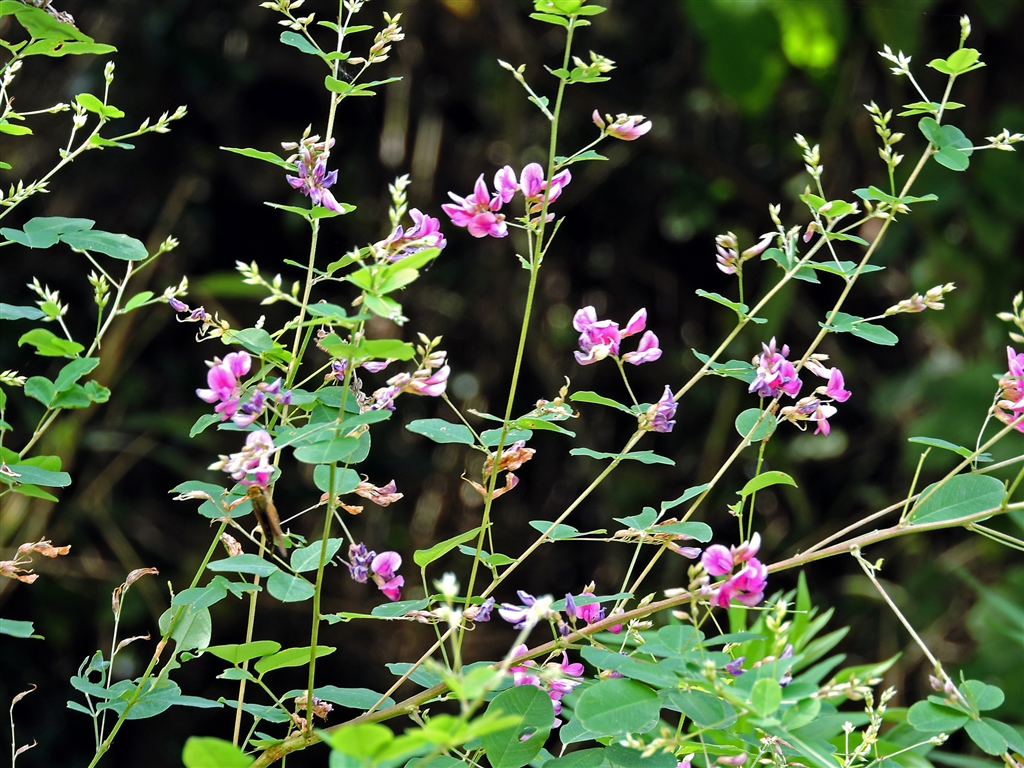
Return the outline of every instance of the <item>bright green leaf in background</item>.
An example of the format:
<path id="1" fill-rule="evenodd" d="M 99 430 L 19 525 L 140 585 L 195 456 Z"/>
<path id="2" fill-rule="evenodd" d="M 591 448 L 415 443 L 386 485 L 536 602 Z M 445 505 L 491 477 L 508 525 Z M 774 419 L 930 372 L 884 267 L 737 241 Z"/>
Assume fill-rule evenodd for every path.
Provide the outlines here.
<path id="1" fill-rule="evenodd" d="M 182 753 L 182 758 L 185 768 L 247 768 L 253 761 L 243 753 L 241 749 L 230 742 L 212 737 L 197 737 L 193 736 L 187 740 Z"/>

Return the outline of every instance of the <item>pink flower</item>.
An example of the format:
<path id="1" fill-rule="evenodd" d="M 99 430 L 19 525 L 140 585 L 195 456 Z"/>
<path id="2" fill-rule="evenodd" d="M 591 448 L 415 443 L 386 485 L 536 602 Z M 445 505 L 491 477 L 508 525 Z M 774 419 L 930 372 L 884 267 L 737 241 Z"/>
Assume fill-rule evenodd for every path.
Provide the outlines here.
<path id="1" fill-rule="evenodd" d="M 429 216 L 414 208 L 408 212 L 414 223 L 407 231 L 399 224 L 388 238 L 371 246 L 371 251 L 390 262 L 399 261 L 426 248 L 435 248 L 443 250 L 446 246 L 446 240 L 441 232 L 439 220 Z"/>
<path id="2" fill-rule="evenodd" d="M 662 355 L 662 351 L 659 347 L 659 341 L 657 336 L 651 331 L 646 331 L 643 335 L 636 351 L 627 353 L 622 356 L 623 362 L 637 365 L 658 360 Z M 623 336 L 628 335 L 623 332 Z"/>
<path id="3" fill-rule="evenodd" d="M 640 308 L 630 319 L 621 334 L 623 338 L 642 332 L 646 329 L 647 312 L 646 308 Z"/>
<path id="4" fill-rule="evenodd" d="M 221 455 L 218 462 L 210 465 L 209 469 L 222 470 L 227 473 L 235 480 L 246 485 L 256 485 L 266 488 L 273 474 L 274 467 L 270 460 L 276 450 L 271 435 L 263 430 L 255 430 L 248 434 L 242 451 L 226 456 Z"/>
<path id="5" fill-rule="evenodd" d="M 442 205 L 442 209 L 457 227 L 466 227 L 471 235 L 478 238 L 489 236 L 498 238 L 505 237 L 508 233 L 503 214 L 497 213 L 503 203 L 503 197 L 507 190 L 507 182 L 503 170 L 499 172 L 498 193 L 492 198 L 485 182 L 483 173 L 478 178 L 472 194 L 464 198 L 449 192 L 449 197 L 456 203 Z"/>
<path id="6" fill-rule="evenodd" d="M 820 404 L 813 414 L 813 419 L 817 424 L 814 434 L 823 434 L 827 437 L 830 432 L 830 427 L 828 419 L 835 415 L 837 409 L 830 405 L 824 404 Z"/>
<path id="7" fill-rule="evenodd" d="M 999 391 L 994 409 L 994 415 L 1006 424 L 1012 424 L 1024 414 L 1024 353 L 1017 354 L 1013 348 L 1007 346 L 1008 372 L 998 380 Z M 1024 421 L 1014 427 L 1017 431 L 1024 432 Z"/>
<path id="8" fill-rule="evenodd" d="M 553 202 L 558 199 L 564 187 L 571 183 L 571 172 L 566 169 L 554 175 L 550 183 L 545 181 L 543 168 L 538 163 L 531 163 L 524 167 L 520 175 L 519 186 L 527 202 L 527 212 L 532 213 L 539 213 L 543 206 L 544 194 L 548 190 L 548 203 Z"/>
<path id="9" fill-rule="evenodd" d="M 722 576 L 731 572 L 733 565 L 733 556 L 729 549 L 722 545 L 716 544 L 707 548 L 702 555 L 701 561 L 706 571 L 713 576 Z"/>
<path id="10" fill-rule="evenodd" d="M 437 397 L 445 392 L 448 378 L 450 374 L 450 367 L 446 365 L 433 372 L 425 378 L 420 378 L 414 375 L 412 380 L 407 387 L 407 391 L 419 395 L 433 397 Z"/>
<path id="11" fill-rule="evenodd" d="M 404 583 L 404 577 L 399 576 L 395 573 L 401 565 L 402 559 L 398 552 L 388 551 L 376 555 L 372 560 L 369 567 L 370 575 L 383 593 L 392 601 L 397 601 L 400 597 L 400 591 Z"/>
<path id="12" fill-rule="evenodd" d="M 763 350 L 762 354 L 753 359 L 753 363 L 756 367 L 756 377 L 749 387 L 748 392 L 755 392 L 762 398 L 779 398 L 783 392 L 794 398 L 800 391 L 802 384 L 792 363 L 786 359 L 790 351 L 788 345 L 784 345 L 780 351 L 776 351 L 776 342 L 774 336 L 768 344 L 762 344 Z"/>
<path id="13" fill-rule="evenodd" d="M 404 494 L 397 492 L 397 487 L 394 479 L 384 486 L 377 487 L 366 481 L 360 482 L 355 489 L 354 493 L 368 499 L 378 505 L 384 507 L 403 498 Z"/>
<path id="14" fill-rule="evenodd" d="M 210 368 L 207 377 L 208 389 L 196 389 L 197 396 L 208 403 L 219 402 L 214 411 L 221 414 L 222 421 L 233 416 L 238 407 L 241 390 L 240 378 L 249 372 L 251 365 L 251 358 L 247 352 L 234 352 L 226 355 L 223 361 L 218 358 L 206 363 Z"/>
<path id="15" fill-rule="evenodd" d="M 295 162 L 298 172 L 298 176 L 285 176 L 289 185 L 311 199 L 314 205 L 324 207 L 339 213 L 344 213 L 344 209 L 327 189 L 337 181 L 338 170 L 327 172 L 326 168 L 327 158 L 326 154 L 317 155 L 310 147 L 304 145 L 301 150 L 301 157 Z"/>
<path id="16" fill-rule="evenodd" d="M 605 123 L 596 109 L 592 115 L 593 122 L 602 130 L 604 135 L 626 141 L 632 141 L 649 132 L 653 124 L 642 115 L 633 115 L 619 114 L 614 120 L 610 114 L 605 116 L 609 124 Z"/>
<path id="17" fill-rule="evenodd" d="M 730 548 L 733 561 L 736 564 L 750 560 L 759 550 L 761 542 L 761 538 L 759 533 L 755 532 L 751 538 L 738 546 L 734 546 Z"/>
<path id="18" fill-rule="evenodd" d="M 496 197 L 501 199 L 502 204 L 508 203 L 520 187 L 514 171 L 511 166 L 506 165 L 496 173 L 494 182 L 496 191 Z"/>
<path id="19" fill-rule="evenodd" d="M 579 309 L 573 318 L 573 325 L 576 330 L 580 331 L 579 344 L 581 350 L 574 353 L 577 362 L 582 365 L 587 365 L 598 361 L 610 355 L 617 355 L 622 336 L 619 330 L 618 324 L 610 320 L 598 321 L 594 307 L 589 306 Z"/>

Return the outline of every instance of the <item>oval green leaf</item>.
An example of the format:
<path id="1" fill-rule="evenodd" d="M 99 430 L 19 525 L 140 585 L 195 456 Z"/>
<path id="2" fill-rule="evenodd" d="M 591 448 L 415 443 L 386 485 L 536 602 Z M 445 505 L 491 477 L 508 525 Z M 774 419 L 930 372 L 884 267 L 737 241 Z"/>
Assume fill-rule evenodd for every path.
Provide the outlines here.
<path id="1" fill-rule="evenodd" d="M 453 423 L 437 418 L 415 420 L 405 427 L 411 432 L 422 435 L 435 442 L 443 444 L 453 443 L 471 445 L 475 442 L 473 435 L 469 428 L 463 425 Z"/>
<path id="2" fill-rule="evenodd" d="M 998 479 L 986 475 L 966 474 L 953 477 L 936 490 L 936 484 L 929 485 L 922 493 L 923 502 L 915 507 L 907 520 L 912 524 L 918 525 L 943 522 L 999 507 L 1002 502 L 1004 493 L 1003 484 Z"/>
<path id="3" fill-rule="evenodd" d="M 531 762 L 539 753 L 549 735 L 554 719 L 553 707 L 550 699 L 543 691 L 533 686 L 517 686 L 498 694 L 489 705 L 488 714 L 500 712 L 505 715 L 513 715 L 522 717 L 518 725 L 484 734 L 482 738 L 483 747 L 492 768 L 521 768 Z"/>
<path id="4" fill-rule="evenodd" d="M 738 433 L 744 437 L 750 435 L 749 440 L 753 442 L 758 442 L 770 436 L 776 429 L 776 417 L 771 414 L 766 414 L 754 433 L 750 434 L 762 413 L 759 408 L 750 408 L 739 414 L 735 421 L 735 427 Z"/>
<path id="5" fill-rule="evenodd" d="M 309 662 L 311 654 L 311 646 L 287 649 L 261 659 L 254 667 L 255 671 L 261 676 L 270 671 L 282 668 L 306 666 Z M 329 655 L 335 652 L 336 648 L 328 646 L 319 646 L 315 649 L 317 658 Z"/>
<path id="6" fill-rule="evenodd" d="M 781 471 L 768 471 L 756 476 L 746 483 L 742 490 L 737 493 L 744 498 L 762 489 L 773 485 L 784 484 L 796 487 L 797 485 L 791 476 Z"/>
<path id="7" fill-rule="evenodd" d="M 644 733 L 657 723 L 661 703 L 657 694 L 647 686 L 627 679 L 612 679 L 603 681 L 587 689 L 579 698 L 576 709 L 576 716 L 587 730 L 604 735 L 613 735 L 625 733 Z"/>

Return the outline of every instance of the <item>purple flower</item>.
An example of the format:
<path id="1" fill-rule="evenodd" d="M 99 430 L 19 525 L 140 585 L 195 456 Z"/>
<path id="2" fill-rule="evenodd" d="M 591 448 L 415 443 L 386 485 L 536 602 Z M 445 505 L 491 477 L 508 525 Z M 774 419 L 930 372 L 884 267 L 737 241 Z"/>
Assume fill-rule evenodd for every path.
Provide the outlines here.
<path id="1" fill-rule="evenodd" d="M 662 355 L 662 351 L 659 347 L 659 341 L 657 336 L 651 331 L 647 331 L 641 338 L 639 345 L 636 351 L 627 353 L 622 356 L 622 361 L 635 365 L 640 365 L 647 362 L 652 362 L 658 360 Z"/>
<path id="2" fill-rule="evenodd" d="M 702 555 L 701 561 L 706 571 L 713 576 L 722 576 L 731 572 L 733 565 L 733 556 L 729 549 L 722 545 L 716 544 L 707 548 Z"/>
<path id="3" fill-rule="evenodd" d="M 388 238 L 371 246 L 372 252 L 391 262 L 396 262 L 427 248 L 436 248 L 442 251 L 446 246 L 446 240 L 441 232 L 439 220 L 429 216 L 414 208 L 409 213 L 415 225 L 406 230 L 399 224 Z"/>
<path id="4" fill-rule="evenodd" d="M 729 608 L 733 599 L 749 607 L 755 606 L 763 600 L 767 577 L 767 567 L 760 563 L 756 558 L 752 558 L 740 572 L 726 581 L 717 585 L 717 593 L 711 602 L 717 606 Z"/>
<path id="5" fill-rule="evenodd" d="M 526 625 L 529 613 L 529 609 L 536 601 L 535 597 L 518 589 L 517 594 L 523 605 L 518 605 L 507 603 L 500 604 L 499 613 L 502 619 L 512 624 L 514 629 L 521 629 Z"/>
<path id="6" fill-rule="evenodd" d="M 643 418 L 648 430 L 663 433 L 670 433 L 675 425 L 674 418 L 678 405 L 674 399 L 671 387 L 667 385 L 660 400 L 648 408 Z"/>
<path id="7" fill-rule="evenodd" d="M 545 192 L 549 203 L 553 202 L 560 196 L 562 189 L 571 182 L 571 172 L 566 169 L 554 175 L 550 183 L 544 180 L 544 169 L 538 163 L 531 163 L 524 167 L 520 175 L 519 186 L 526 200 L 528 213 L 539 213 L 543 207 Z"/>
<path id="8" fill-rule="evenodd" d="M 376 556 L 374 551 L 366 549 L 365 544 L 360 543 L 350 545 L 348 553 L 349 561 L 347 564 L 352 579 L 360 583 L 366 583 L 368 578 L 370 565 Z"/>
<path id="9" fill-rule="evenodd" d="M 502 204 L 506 204 L 511 200 L 515 193 L 520 187 L 515 174 L 514 169 L 510 166 L 506 165 L 496 173 L 494 183 L 496 192 L 495 197 L 500 199 Z"/>
<path id="10" fill-rule="evenodd" d="M 776 342 L 774 336 L 768 344 L 762 344 L 763 350 L 762 354 L 753 359 L 753 363 L 756 367 L 756 377 L 749 387 L 748 392 L 755 392 L 762 398 L 779 398 L 783 392 L 794 398 L 800 391 L 802 384 L 791 362 L 786 359 L 790 351 L 788 345 L 784 345 L 780 351 L 776 351 Z"/>
<path id="11" fill-rule="evenodd" d="M 174 312 L 178 313 L 191 311 L 187 304 L 174 297 L 168 298 L 168 303 Z"/>
<path id="12" fill-rule="evenodd" d="M 646 308 L 641 308 L 631 317 L 626 326 L 621 333 L 623 338 L 642 332 L 646 329 L 647 312 Z"/>
<path id="13" fill-rule="evenodd" d="M 487 622 L 491 619 L 491 614 L 495 604 L 495 599 L 489 596 L 483 603 L 469 607 L 465 613 L 467 619 L 477 622 Z"/>
<path id="14" fill-rule="evenodd" d="M 736 659 L 726 664 L 724 668 L 728 673 L 734 676 L 742 675 L 744 672 L 742 665 L 745 660 L 746 656 L 741 656 Z"/>
<path id="15" fill-rule="evenodd" d="M 414 375 L 406 390 L 414 394 L 433 397 L 437 397 L 445 392 L 450 371 L 450 366 L 446 365 L 433 372 L 425 378 L 418 377 Z"/>
<path id="16" fill-rule="evenodd" d="M 1024 413 L 1024 353 L 1017 354 L 1013 348 L 1008 346 L 1007 350 L 1008 370 L 998 381 L 999 391 L 994 409 L 994 415 L 1001 421 L 1009 425 L 1014 424 Z M 1017 431 L 1024 432 L 1024 421 L 1014 427 Z"/>
<path id="17" fill-rule="evenodd" d="M 451 192 L 448 193 L 454 204 L 443 204 L 442 209 L 457 227 L 466 227 L 471 235 L 478 238 L 489 236 L 498 238 L 505 237 L 508 233 L 503 214 L 497 213 L 503 203 L 503 195 L 508 191 L 505 187 L 507 175 L 502 168 L 496 177 L 497 194 L 492 198 L 485 182 L 483 173 L 479 176 L 472 194 L 464 198 L 458 196 Z"/>
<path id="18" fill-rule="evenodd" d="M 304 145 L 301 150 L 301 156 L 295 163 L 299 176 L 286 176 L 287 181 L 291 187 L 298 190 L 305 196 L 310 197 L 314 205 L 321 206 L 338 213 L 344 213 L 344 209 L 336 200 L 328 188 L 337 182 L 338 170 L 327 172 L 326 168 L 327 160 L 327 153 L 317 155 L 309 146 Z"/>

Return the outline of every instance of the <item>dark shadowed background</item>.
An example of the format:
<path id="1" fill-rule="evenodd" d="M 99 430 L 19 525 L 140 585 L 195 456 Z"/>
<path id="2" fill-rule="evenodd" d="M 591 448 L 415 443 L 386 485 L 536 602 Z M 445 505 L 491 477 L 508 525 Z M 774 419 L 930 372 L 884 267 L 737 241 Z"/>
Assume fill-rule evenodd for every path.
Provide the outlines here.
<path id="1" fill-rule="evenodd" d="M 1004 127 L 1024 132 L 1024 3 L 1018 1 L 854 0 L 617 0 L 578 37 L 577 55 L 594 50 L 618 62 L 609 84 L 573 86 L 567 96 L 563 155 L 592 139 L 591 111 L 645 113 L 655 126 L 641 141 L 603 146 L 609 161 L 573 165 L 574 179 L 554 208 L 567 219 L 544 265 L 517 413 L 555 394 L 568 375 L 573 387 L 625 398 L 612 363 L 582 368 L 573 361 L 572 312 L 585 304 L 621 323 L 644 305 L 666 355 L 632 373 L 638 398 L 653 402 L 667 382 L 677 387 L 700 365 L 690 351 L 711 352 L 732 325 L 728 310 L 693 295 L 697 287 L 735 297 L 734 280 L 715 269 L 714 235 L 732 229 L 746 245 L 771 227 L 766 206 L 780 201 L 787 224 L 808 220 L 796 198 L 807 182 L 793 133 L 821 144 L 827 194 L 852 200 L 851 189 L 885 181 L 865 103 L 895 108 L 919 98 L 875 53 L 885 43 L 912 55 L 921 85 L 937 100 L 945 79 L 924 65 L 956 48 L 960 14 L 969 13 L 986 67 L 959 80 L 952 97 L 968 105 L 948 117 L 978 144 Z M 290 282 L 302 275 L 282 260 L 305 261 L 308 228 L 262 202 L 297 202 L 278 168 L 218 150 L 226 145 L 277 151 L 309 125 L 322 134 L 327 102 L 322 62 L 279 43 L 278 16 L 250 2 L 67 0 L 81 30 L 118 48 L 111 101 L 127 113 L 124 130 L 184 103 L 190 112 L 167 136 L 143 136 L 134 151 L 88 152 L 13 217 L 15 227 L 34 215 L 82 216 L 155 245 L 171 233 L 182 242 L 135 286 L 159 291 L 188 275 L 191 302 L 247 328 L 265 312 L 269 328 L 291 316 L 282 306 L 263 307 L 232 270 L 239 259 Z M 57 505 L 13 495 L 3 496 L 1 551 L 43 536 L 73 547 L 71 556 L 39 564 L 37 584 L 0 583 L 0 613 L 32 621 L 46 640 L 0 640 L 0 702 L 37 683 L 16 711 L 20 739 L 41 742 L 18 765 L 85 766 L 92 751 L 91 723 L 64 705 L 73 692 L 67 681 L 85 657 L 111 644 L 110 592 L 132 568 L 154 565 L 162 574 L 137 583 L 126 603 L 121 636 L 151 633 L 167 601 L 167 582 L 186 587 L 212 532 L 193 504 L 171 502 L 167 490 L 188 478 L 221 481 L 206 465 L 237 447 L 237 435 L 210 430 L 190 441 L 188 428 L 209 408 L 195 397 L 220 342 L 194 343 L 195 326 L 179 325 L 165 304 L 133 314 L 107 338 L 97 379 L 114 390 L 109 404 L 69 414 L 38 449 L 61 455 L 74 480 Z M 365 24 L 400 10 L 407 37 L 374 75 L 404 77 L 374 98 L 346 100 L 339 111 L 336 196 L 359 208 L 323 225 L 322 262 L 386 235 L 387 185 L 397 174 L 412 173 L 411 204 L 441 219 L 450 245 L 402 301 L 411 322 L 378 333 L 443 335 L 452 367 L 450 395 L 463 406 L 500 413 L 508 386 L 527 275 L 514 256 L 520 240 L 476 240 L 448 224 L 439 208 L 449 190 L 466 195 L 478 175 L 544 158 L 548 123 L 496 59 L 522 64 L 537 91 L 550 94 L 562 40 L 559 29 L 530 20 L 526 0 L 374 0 L 361 12 Z M 914 191 L 939 195 L 897 225 L 876 260 L 887 269 L 861 278 L 846 310 L 866 317 L 936 283 L 957 283 L 945 310 L 886 321 L 901 343 L 884 348 L 844 335 L 824 342 L 855 396 L 841 407 L 828 440 L 783 428 L 767 447 L 767 467 L 791 473 L 800 486 L 757 495 L 765 560 L 778 560 L 905 494 L 921 449 L 905 439 L 920 434 L 973 446 L 1005 361 L 1006 325 L 994 317 L 1024 285 L 1024 164 L 1017 153 L 976 153 L 966 174 L 929 164 Z M 1004 720 L 1024 711 L 1022 626 L 1024 571 L 1019 557 L 963 530 L 907 538 L 871 549 L 894 597 L 947 668 L 1002 686 Z M 379 485 L 394 477 L 405 499 L 352 519 L 353 532 L 375 550 L 396 549 L 406 558 L 406 579 L 416 583 L 412 551 L 477 526 L 481 505 L 459 476 L 480 466 L 464 446 L 437 446 L 402 428 L 415 417 L 452 417 L 438 400 L 404 398 L 394 418 L 374 431 L 374 452 L 359 469 Z M 624 466 L 567 521 L 581 530 L 601 528 L 708 480 L 739 439 L 731 421 L 756 400 L 735 380 L 706 379 L 682 401 L 675 431 L 644 443 L 675 461 L 675 467 Z M 538 457 L 519 472 L 521 485 L 494 506 L 496 550 L 515 556 L 533 539 L 530 519 L 554 519 L 599 471 L 596 461 L 566 456 L 571 446 L 617 451 L 634 426 L 612 410 L 587 405 L 571 425 L 578 438 L 537 434 Z M 807 571 L 816 602 L 838 607 L 830 628 L 853 625 L 839 647 L 854 664 L 904 654 L 886 677 L 904 704 L 926 694 L 928 665 L 852 559 L 833 559 Z M 416 623 L 325 625 L 320 640 L 340 650 L 318 665 L 318 683 L 385 690 L 392 680 L 382 663 L 415 660 L 434 638 L 431 629 Z M 513 588 L 557 596 L 596 579 L 599 592 L 618 591 L 632 550 L 582 541 L 543 547 L 497 597 L 513 600 Z M 104 766 L 176 766 L 187 735 L 229 735 L 233 711 L 174 708 L 156 720 L 126 724 Z M 64 248 L 35 253 L 14 245 L 3 252 L 2 301 L 24 305 L 36 298 L 24 286 L 34 275 L 71 301 L 70 323 L 94 323 L 84 259 Z M 749 329 L 726 354 L 748 359 L 770 335 L 802 351 L 842 288 L 840 279 L 823 274 L 821 286 L 790 284 L 765 312 L 769 324 Z M 37 109 L 102 87 L 103 57 L 30 60 L 14 85 L 21 109 Z M 35 137 L 4 137 L 2 184 L 39 177 L 53 165 L 71 119 L 65 114 L 34 119 Z M 295 646 L 308 644 L 309 603 L 283 605 L 261 600 L 255 635 Z M 755 467 L 752 448 L 703 506 L 702 517 L 728 542 L 736 533 L 725 506 Z M 382 596 L 336 567 L 330 573 L 323 612 L 368 611 Z M 275 500 L 285 518 L 317 501 L 307 466 L 286 460 Z M 222 666 L 208 656 L 188 663 L 174 675 L 186 694 L 231 697 L 235 685 L 212 679 Z M 16 347 L 22 323 L 2 332 L 0 367 L 52 376 L 59 367 Z M 468 657 L 496 659 L 514 638 L 508 626 L 493 621 L 472 633 Z M 214 644 L 244 638 L 245 605 L 230 598 L 214 608 Z M 3 444 L 20 448 L 39 417 L 38 405 L 14 393 L 6 417 L 16 430 Z M 908 172 L 925 145 L 914 117 L 897 122 Z M 678 557 L 657 567 L 649 591 L 683 584 L 687 562 Z M 119 655 L 118 677 L 137 675 L 153 645 L 139 642 Z M 751 263 L 747 295 L 766 290 L 779 275 L 774 265 Z M 950 454 L 931 454 L 923 467 L 925 483 L 952 467 Z M 325 765 L 320 749 L 289 757 L 289 766 Z M 1024 438 L 1016 434 L 996 451 L 996 460 L 1023 452 Z M 470 559 L 454 553 L 440 564 L 466 578 Z M 303 535 L 319 535 L 320 517 L 290 522 Z M 310 0 L 302 10 L 329 20 L 331 3 Z M 771 588 L 795 587 L 794 571 L 772 577 Z M 345 305 L 352 297 L 341 291 L 316 297 Z M 279 671 L 281 689 L 305 682 Z M 371 44 L 365 32 L 353 40 L 356 54 Z M 366 377 L 370 389 L 390 374 Z"/>

